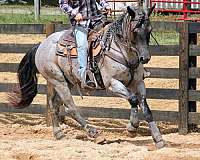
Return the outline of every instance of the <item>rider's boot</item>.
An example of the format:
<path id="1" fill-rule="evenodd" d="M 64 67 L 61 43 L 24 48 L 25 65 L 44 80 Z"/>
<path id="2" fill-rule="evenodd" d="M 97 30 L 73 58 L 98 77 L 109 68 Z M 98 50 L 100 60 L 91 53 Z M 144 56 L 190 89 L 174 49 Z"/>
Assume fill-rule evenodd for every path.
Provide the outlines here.
<path id="1" fill-rule="evenodd" d="M 82 68 L 79 70 L 80 79 L 81 83 L 81 87 L 84 88 L 91 88 L 91 89 L 96 87 L 96 86 L 95 82 L 91 79 L 89 77 L 86 71 L 86 69 Z"/>

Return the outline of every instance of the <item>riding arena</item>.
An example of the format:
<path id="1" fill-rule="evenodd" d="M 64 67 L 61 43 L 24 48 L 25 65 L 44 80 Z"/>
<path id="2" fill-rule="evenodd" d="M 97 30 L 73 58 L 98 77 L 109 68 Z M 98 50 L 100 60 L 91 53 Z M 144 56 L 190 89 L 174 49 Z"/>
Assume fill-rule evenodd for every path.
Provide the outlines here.
<path id="1" fill-rule="evenodd" d="M 144 64 L 145 72 L 149 74 L 144 78 L 145 86 L 147 90 L 147 101 L 165 144 L 163 147 L 156 147 L 154 137 L 144 114 L 140 108 L 138 114 L 140 120 L 139 127 L 132 131 L 128 131 L 127 126 L 129 123 L 131 107 L 127 100 L 119 97 L 106 90 L 100 89 L 90 92 L 83 92 L 82 96 L 76 87 L 71 90 L 72 96 L 80 114 L 86 121 L 89 125 L 97 129 L 99 136 L 95 137 L 88 136 L 87 132 L 73 119 L 67 114 L 63 104 L 60 108 L 58 115 L 58 120 L 64 137 L 59 140 L 52 131 L 52 111 L 48 103 L 51 93 L 51 89 L 50 85 L 41 74 L 37 74 L 38 79 L 37 94 L 30 106 L 26 108 L 20 109 L 10 106 L 8 99 L 9 92 L 18 85 L 17 72 L 20 63 L 25 54 L 35 45 L 42 42 L 56 32 L 62 31 L 70 27 L 58 22 L 54 22 L 46 24 L 0 24 L 0 132 L 0 159 L 9 160 L 50 160 L 54 159 L 65 160 L 119 160 L 124 159 L 147 160 L 196 160 L 200 159 L 200 97 L 200 67 L 199 59 L 200 51 L 200 23 L 196 22 L 178 21 L 150 21 L 153 29 L 149 48 L 151 56 L 151 60 L 146 64 Z M 164 38 L 166 41 L 159 41 Z"/>

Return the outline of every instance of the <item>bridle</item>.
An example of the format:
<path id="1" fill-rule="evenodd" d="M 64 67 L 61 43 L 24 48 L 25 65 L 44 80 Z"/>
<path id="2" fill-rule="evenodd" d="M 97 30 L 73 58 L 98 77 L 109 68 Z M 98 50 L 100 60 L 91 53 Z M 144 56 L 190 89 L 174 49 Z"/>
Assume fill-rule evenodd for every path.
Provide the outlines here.
<path id="1" fill-rule="evenodd" d="M 136 32 L 134 31 L 138 28 L 145 30 L 141 27 L 147 19 L 148 21 L 149 19 L 149 18 L 143 14 L 139 14 L 138 18 L 136 19 L 132 19 L 132 17 L 130 15 L 126 14 L 123 21 L 122 26 L 122 32 L 121 34 L 112 32 L 113 38 L 112 38 L 117 46 L 119 50 L 116 49 L 111 47 L 110 48 L 117 52 L 119 52 L 124 58 L 127 63 L 128 68 L 132 69 L 130 70 L 135 70 L 139 65 L 139 51 L 135 45 L 134 47 L 135 41 L 133 44 L 133 39 L 136 39 L 132 37 L 134 35 L 131 33 Z M 129 61 L 123 53 L 121 49 L 120 45 L 124 47 L 127 53 L 129 52 L 133 52 L 136 54 L 137 60 L 136 64 L 130 63 Z M 136 23 L 136 24 L 134 23 L 135 21 Z M 147 38 L 146 40 L 148 41 Z M 150 39 L 150 36 L 149 37 Z"/>

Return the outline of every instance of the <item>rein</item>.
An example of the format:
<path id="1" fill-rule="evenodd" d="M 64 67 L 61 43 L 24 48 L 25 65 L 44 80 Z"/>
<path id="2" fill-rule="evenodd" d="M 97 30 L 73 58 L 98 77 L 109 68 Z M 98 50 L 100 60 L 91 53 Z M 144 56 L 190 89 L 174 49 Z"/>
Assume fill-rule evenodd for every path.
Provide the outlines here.
<path id="1" fill-rule="evenodd" d="M 155 37 L 154 37 L 152 33 L 150 33 L 151 36 L 154 40 L 159 47 L 159 44 Z"/>
<path id="2" fill-rule="evenodd" d="M 130 32 L 131 32 L 136 29 L 136 28 L 140 26 L 140 23 L 143 22 L 139 19 L 131 20 L 130 17 L 126 17 L 126 21 L 127 19 L 129 20 L 125 22 L 128 23 L 127 28 L 126 26 L 124 30 L 123 23 L 122 24 L 122 34 L 117 33 L 117 35 L 113 30 L 112 32 L 113 38 L 114 36 L 114 41 L 116 45 L 119 49 L 120 50 L 114 49 L 116 48 L 110 47 L 110 48 L 119 53 L 123 56 L 124 60 L 126 63 L 125 65 L 123 62 L 123 66 L 124 65 L 132 70 L 132 71 L 136 69 L 139 65 L 139 57 L 138 53 L 139 53 L 138 49 L 134 47 L 133 46 L 131 42 Z M 129 61 L 125 55 L 124 55 L 120 45 L 122 45 L 128 54 L 130 52 L 134 52 L 136 54 L 137 58 L 137 59 L 136 63 L 133 63 L 133 61 Z M 133 21 L 137 21 L 137 23 L 133 30 L 131 28 L 131 22 Z M 123 36 L 125 33 L 125 37 Z"/>

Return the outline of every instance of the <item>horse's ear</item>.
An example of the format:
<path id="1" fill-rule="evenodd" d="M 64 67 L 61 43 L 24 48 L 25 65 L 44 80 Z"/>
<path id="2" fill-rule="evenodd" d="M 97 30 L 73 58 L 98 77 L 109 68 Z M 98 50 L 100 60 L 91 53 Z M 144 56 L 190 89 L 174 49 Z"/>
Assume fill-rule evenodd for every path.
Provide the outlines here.
<path id="1" fill-rule="evenodd" d="M 133 9 L 129 6 L 127 6 L 127 12 L 128 12 L 130 16 L 134 18 L 135 17 L 135 13 L 134 9 Z"/>
<path id="2" fill-rule="evenodd" d="M 147 14 L 149 18 L 155 8 L 156 4 L 155 2 L 154 5 L 150 8 L 148 9 Z"/>

